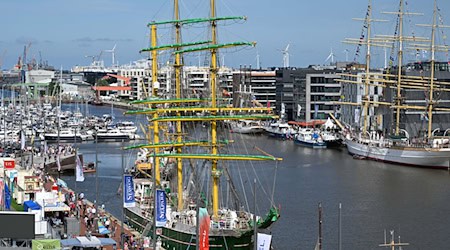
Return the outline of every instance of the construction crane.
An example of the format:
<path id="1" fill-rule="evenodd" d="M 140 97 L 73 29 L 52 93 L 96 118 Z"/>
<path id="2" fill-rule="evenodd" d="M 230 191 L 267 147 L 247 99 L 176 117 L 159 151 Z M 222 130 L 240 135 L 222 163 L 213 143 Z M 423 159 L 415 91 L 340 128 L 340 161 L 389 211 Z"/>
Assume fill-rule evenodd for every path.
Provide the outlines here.
<path id="1" fill-rule="evenodd" d="M 96 56 L 88 55 L 86 55 L 85 58 L 91 58 L 92 60 L 92 64 L 94 64 Z"/>

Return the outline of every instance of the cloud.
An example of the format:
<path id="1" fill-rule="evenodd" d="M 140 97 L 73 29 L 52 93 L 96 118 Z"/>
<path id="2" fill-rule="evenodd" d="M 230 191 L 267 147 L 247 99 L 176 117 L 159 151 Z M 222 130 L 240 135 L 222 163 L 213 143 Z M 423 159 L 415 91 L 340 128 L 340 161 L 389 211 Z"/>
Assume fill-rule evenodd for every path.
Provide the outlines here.
<path id="1" fill-rule="evenodd" d="M 43 43 L 48 44 L 53 44 L 53 41 L 48 40 L 44 40 Z"/>
<path id="2" fill-rule="evenodd" d="M 18 44 L 22 44 L 24 45 L 30 43 L 35 44 L 39 43 L 37 39 L 30 37 L 20 37 L 15 40 L 15 42 Z"/>
<path id="3" fill-rule="evenodd" d="M 132 42 L 133 40 L 129 38 L 122 38 L 118 39 L 108 38 L 97 38 L 85 37 L 81 37 L 83 38 L 78 38 L 73 40 L 73 41 L 81 43 L 85 43 L 102 42 Z"/>

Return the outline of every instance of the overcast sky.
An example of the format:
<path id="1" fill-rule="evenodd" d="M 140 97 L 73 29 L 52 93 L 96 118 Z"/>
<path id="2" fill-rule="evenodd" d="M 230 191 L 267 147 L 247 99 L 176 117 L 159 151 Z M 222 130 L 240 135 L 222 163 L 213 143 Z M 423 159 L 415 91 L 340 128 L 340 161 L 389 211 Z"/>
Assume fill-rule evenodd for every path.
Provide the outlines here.
<path id="1" fill-rule="evenodd" d="M 68 69 L 75 65 L 88 65 L 92 60 L 86 56 L 99 55 L 101 51 L 111 49 L 116 44 L 116 58 L 121 65 L 147 56 L 139 54 L 139 50 L 149 46 L 149 31 L 145 24 L 153 20 L 161 21 L 172 19 L 173 0 L 87 0 L 67 1 L 47 0 L 31 1 L 1 0 L 2 13 L 0 19 L 2 26 L 0 40 L 0 59 L 3 55 L 3 69 L 10 69 L 22 54 L 24 46 L 32 42 L 27 58 L 39 60 L 39 54 L 53 66 Z M 283 66 L 282 50 L 289 44 L 290 66 L 304 67 L 313 64 L 324 64 L 332 48 L 337 61 L 345 61 L 347 49 L 349 61 L 355 59 L 356 45 L 347 45 L 342 43 L 345 37 L 360 38 L 362 30 L 363 23 L 351 19 L 355 17 L 362 18 L 366 15 L 368 0 L 360 0 L 217 0 L 217 16 L 248 16 L 247 22 L 226 22 L 219 26 L 219 41 L 224 43 L 238 41 L 257 41 L 256 48 L 236 48 L 223 51 L 220 58 L 227 66 L 256 65 L 256 55 L 260 54 L 261 67 Z M 412 12 L 422 12 L 424 16 L 404 18 L 405 31 L 416 36 L 429 36 L 431 30 L 415 26 L 416 23 L 432 23 L 432 0 L 409 0 L 406 8 Z M 382 14 L 381 11 L 398 11 L 398 0 L 373 0 L 373 18 L 385 19 L 389 22 L 373 24 L 373 34 L 393 34 L 395 29 L 395 16 Z M 209 13 L 209 0 L 180 0 L 181 18 L 207 17 Z M 207 39 L 208 31 L 204 25 L 185 27 L 183 34 L 184 43 Z M 171 26 L 165 26 L 158 29 L 159 44 L 172 43 Z M 450 0 L 441 0 L 437 2 L 443 16 L 444 23 L 450 25 Z M 205 54 L 190 54 L 185 56 L 185 63 L 196 65 L 204 62 Z M 384 49 L 374 49 L 375 64 L 384 65 Z M 104 52 L 102 58 L 107 66 L 111 64 L 111 53 Z M 169 53 L 162 53 L 160 58 L 166 61 Z M 407 52 L 412 61 L 415 52 Z M 439 38 L 442 42 L 445 37 L 440 32 Z M 363 57 L 359 55 L 358 60 L 363 62 Z M 442 60 L 447 60 L 447 56 L 442 56 Z"/>

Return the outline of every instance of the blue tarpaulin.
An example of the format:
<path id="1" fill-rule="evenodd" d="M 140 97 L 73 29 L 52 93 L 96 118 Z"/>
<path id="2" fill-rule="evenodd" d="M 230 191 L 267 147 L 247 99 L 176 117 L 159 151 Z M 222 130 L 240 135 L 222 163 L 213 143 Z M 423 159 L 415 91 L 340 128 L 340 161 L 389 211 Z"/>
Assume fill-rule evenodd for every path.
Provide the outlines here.
<path id="1" fill-rule="evenodd" d="M 39 210 L 41 209 L 40 205 L 35 202 L 31 200 L 27 201 L 26 200 L 23 204 L 24 208 L 24 211 L 28 211 L 29 209 L 34 210 Z"/>

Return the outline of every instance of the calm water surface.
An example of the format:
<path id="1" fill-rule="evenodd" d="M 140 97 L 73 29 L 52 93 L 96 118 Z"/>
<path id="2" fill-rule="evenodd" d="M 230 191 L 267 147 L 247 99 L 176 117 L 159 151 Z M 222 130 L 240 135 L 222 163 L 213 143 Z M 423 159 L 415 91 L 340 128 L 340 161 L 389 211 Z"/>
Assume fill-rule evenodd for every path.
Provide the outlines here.
<path id="1" fill-rule="evenodd" d="M 410 242 L 410 246 L 403 249 L 450 249 L 450 238 L 447 234 L 450 230 L 450 174 L 446 171 L 404 167 L 372 161 L 356 160 L 349 156 L 345 148 L 341 150 L 316 150 L 294 145 L 292 141 L 282 141 L 262 136 L 242 136 L 248 145 L 257 145 L 262 149 L 285 160 L 278 165 L 274 203 L 281 207 L 281 218 L 272 228 L 274 247 L 278 249 L 314 249 L 318 234 L 318 203 L 321 202 L 323 207 L 323 249 L 338 249 L 338 204 L 342 202 L 342 249 L 379 249 L 378 245 L 384 241 L 384 230 L 395 230 L 396 235 L 400 235 L 402 242 Z M 98 145 L 99 169 L 98 174 L 99 204 L 104 204 L 109 211 L 120 218 L 121 214 L 121 197 L 116 194 L 121 181 L 122 167 L 122 154 L 124 154 L 125 167 L 131 167 L 135 159 L 135 152 L 124 152 L 120 150 L 121 143 L 103 143 Z M 85 182 L 76 184 L 76 190 L 85 193 L 89 200 L 95 200 L 95 174 L 86 175 Z M 92 143 L 82 143 L 78 145 L 86 161 L 95 161 L 96 146 Z M 267 179 L 274 174 L 274 163 L 260 163 L 256 169 Z M 144 121 L 144 117 L 128 116 L 124 118 L 121 110 L 114 108 L 112 111 L 117 121 L 127 119 L 138 123 Z M 111 112 L 111 107 L 97 107 L 89 106 L 90 114 L 100 115 Z M 259 189 L 257 193 L 259 204 L 271 197 Z M 73 176 L 64 176 L 70 187 L 75 187 Z M 266 208 L 258 205 L 259 215 L 267 212 Z M 75 105 L 65 105 L 66 109 L 74 109 Z M 244 186 L 252 185 L 244 180 Z M 252 196 L 249 192 L 249 200 L 253 200 Z M 130 142 L 125 145 L 138 143 Z M 267 167 L 272 168 L 266 172 Z"/>

